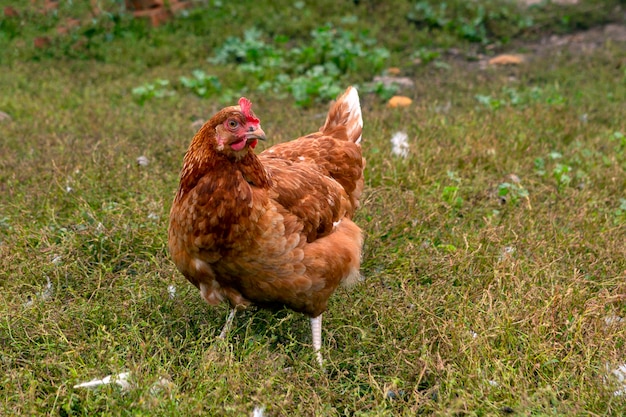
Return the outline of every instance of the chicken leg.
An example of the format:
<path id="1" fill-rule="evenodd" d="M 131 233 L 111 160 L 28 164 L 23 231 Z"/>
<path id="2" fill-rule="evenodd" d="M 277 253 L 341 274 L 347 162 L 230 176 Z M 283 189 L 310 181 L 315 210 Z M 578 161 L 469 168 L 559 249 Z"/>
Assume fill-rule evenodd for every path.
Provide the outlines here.
<path id="1" fill-rule="evenodd" d="M 224 339 L 229 332 L 232 326 L 232 323 L 236 313 L 236 309 L 235 308 L 231 308 L 231 309 L 228 316 L 227 317 L 226 322 L 218 338 L 220 339 Z"/>
<path id="2" fill-rule="evenodd" d="M 321 313 L 319 316 L 310 319 L 311 323 L 312 337 L 313 346 L 316 357 L 320 367 L 323 367 L 323 361 L 321 353 L 321 347 L 322 317 Z"/>

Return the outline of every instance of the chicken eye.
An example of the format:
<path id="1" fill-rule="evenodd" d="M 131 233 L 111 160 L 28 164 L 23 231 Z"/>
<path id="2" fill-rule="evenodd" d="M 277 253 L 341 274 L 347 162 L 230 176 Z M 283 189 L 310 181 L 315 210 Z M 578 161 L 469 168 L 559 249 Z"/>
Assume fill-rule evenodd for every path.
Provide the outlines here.
<path id="1" fill-rule="evenodd" d="M 228 121 L 228 127 L 232 129 L 234 129 L 238 127 L 239 125 L 239 123 L 235 120 L 232 119 Z"/>

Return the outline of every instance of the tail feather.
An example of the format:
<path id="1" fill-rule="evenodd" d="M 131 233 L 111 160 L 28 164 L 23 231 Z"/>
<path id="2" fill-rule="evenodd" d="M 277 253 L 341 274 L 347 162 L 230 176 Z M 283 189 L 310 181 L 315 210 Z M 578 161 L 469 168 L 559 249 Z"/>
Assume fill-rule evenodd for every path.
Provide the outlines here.
<path id="1" fill-rule="evenodd" d="M 363 122 L 359 98 L 356 88 L 351 86 L 332 104 L 324 124 L 319 130 L 326 135 L 333 135 L 334 132 L 340 129 L 345 129 L 348 140 L 360 145 L 362 137 Z"/>

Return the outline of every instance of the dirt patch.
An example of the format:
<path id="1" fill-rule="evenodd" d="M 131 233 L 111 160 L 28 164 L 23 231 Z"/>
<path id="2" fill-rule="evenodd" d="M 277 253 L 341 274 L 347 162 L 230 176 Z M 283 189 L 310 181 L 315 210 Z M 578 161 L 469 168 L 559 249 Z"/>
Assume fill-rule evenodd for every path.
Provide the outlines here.
<path id="1" fill-rule="evenodd" d="M 575 54 L 589 54 L 608 43 L 623 44 L 626 53 L 626 25 L 620 24 L 610 24 L 566 35 L 548 34 L 535 41 L 518 41 L 497 49 L 500 54 L 513 54 L 523 62 L 527 62 L 539 58 L 543 58 L 558 53 L 567 52 Z M 452 47 L 445 54 L 451 61 L 466 66 L 484 69 L 490 66 L 497 54 L 466 52 Z"/>
<path id="2" fill-rule="evenodd" d="M 553 3 L 561 5 L 574 5 L 579 3 L 579 0 L 552 0 Z M 530 6 L 540 4 L 545 0 L 521 0 L 518 2 L 526 6 Z"/>
<path id="3" fill-rule="evenodd" d="M 538 55 L 552 53 L 554 49 L 567 49 L 571 52 L 577 52 L 584 53 L 591 52 L 608 42 L 626 42 L 626 26 L 621 24 L 608 24 L 608 25 L 572 34 L 562 35 L 552 35 L 544 37 L 539 42 L 523 45 Z"/>

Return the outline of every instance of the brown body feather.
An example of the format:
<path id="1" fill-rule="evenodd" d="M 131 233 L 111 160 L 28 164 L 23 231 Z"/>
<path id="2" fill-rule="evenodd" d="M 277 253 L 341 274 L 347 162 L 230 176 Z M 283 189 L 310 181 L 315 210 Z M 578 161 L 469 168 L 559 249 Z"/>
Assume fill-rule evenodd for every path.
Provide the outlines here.
<path id="1" fill-rule="evenodd" d="M 247 115 L 237 106 L 225 108 L 208 121 L 195 136 L 185 157 L 180 183 L 170 214 L 169 249 L 174 262 L 186 278 L 200 289 L 203 297 L 212 305 L 226 299 L 233 307 L 244 307 L 252 303 L 264 307 L 285 306 L 315 318 L 326 309 L 328 299 L 340 283 L 358 279 L 362 244 L 361 230 L 351 221 L 363 188 L 363 160 L 359 143 L 362 123 L 359 107 L 358 118 L 350 116 L 350 103 L 345 103 L 350 88 L 330 109 L 328 119 L 320 131 L 294 141 L 274 146 L 257 156 L 250 145 L 238 151 L 223 145 L 232 142 L 221 127 L 233 119 L 241 123 L 257 118 Z"/>

